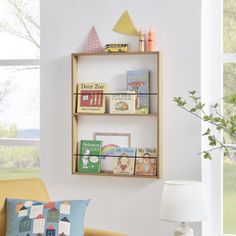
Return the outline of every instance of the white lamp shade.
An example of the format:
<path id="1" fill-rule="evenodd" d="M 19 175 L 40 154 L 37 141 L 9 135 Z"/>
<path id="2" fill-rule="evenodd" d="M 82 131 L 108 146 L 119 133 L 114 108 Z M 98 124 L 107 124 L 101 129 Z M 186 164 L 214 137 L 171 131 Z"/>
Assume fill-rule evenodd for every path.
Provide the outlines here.
<path id="1" fill-rule="evenodd" d="M 198 222 L 202 221 L 206 219 L 206 206 L 205 197 L 203 193 L 203 186 L 201 182 L 193 181 L 166 181 L 164 184 L 163 190 L 160 207 L 160 212 L 159 217 L 163 220 L 181 222 Z"/>

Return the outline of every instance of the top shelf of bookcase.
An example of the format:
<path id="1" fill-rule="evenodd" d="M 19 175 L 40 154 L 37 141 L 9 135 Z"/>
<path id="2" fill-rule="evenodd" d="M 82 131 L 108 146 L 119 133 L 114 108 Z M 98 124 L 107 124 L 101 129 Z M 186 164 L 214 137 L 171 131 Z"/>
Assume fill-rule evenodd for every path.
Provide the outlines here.
<path id="1" fill-rule="evenodd" d="M 159 51 L 154 51 L 152 52 L 131 52 L 115 53 L 105 53 L 107 52 L 101 53 L 72 53 L 72 56 L 115 56 L 120 55 L 124 56 L 133 55 L 154 55 L 159 54 Z"/>

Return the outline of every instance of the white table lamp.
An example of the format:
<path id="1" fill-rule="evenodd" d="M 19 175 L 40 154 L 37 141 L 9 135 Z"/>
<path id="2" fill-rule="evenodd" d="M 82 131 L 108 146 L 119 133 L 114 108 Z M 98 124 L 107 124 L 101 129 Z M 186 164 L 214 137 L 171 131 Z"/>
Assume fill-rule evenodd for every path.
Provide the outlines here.
<path id="1" fill-rule="evenodd" d="M 172 221 L 177 222 L 181 222 L 180 226 L 175 232 L 175 236 L 193 236 L 193 230 L 188 226 L 187 226 L 186 222 L 200 222 L 206 219 L 206 207 L 205 200 L 203 192 L 203 187 L 201 182 L 193 181 L 166 181 L 164 184 L 163 190 L 160 207 L 160 212 L 159 216 L 161 220 Z"/>

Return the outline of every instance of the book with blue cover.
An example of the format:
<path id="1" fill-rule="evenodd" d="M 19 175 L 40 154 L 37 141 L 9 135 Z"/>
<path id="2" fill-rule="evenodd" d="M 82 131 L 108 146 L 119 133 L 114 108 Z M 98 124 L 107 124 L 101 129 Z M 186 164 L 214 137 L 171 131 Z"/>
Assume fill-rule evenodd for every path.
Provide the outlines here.
<path id="1" fill-rule="evenodd" d="M 113 172 L 114 174 L 118 174 L 133 175 L 134 173 L 135 155 L 136 149 L 131 147 L 116 147 L 114 151 L 114 155 L 116 158 L 114 159 Z"/>
<path id="2" fill-rule="evenodd" d="M 143 114 L 142 113 L 146 114 L 149 113 L 149 90 L 150 92 L 149 79 L 150 71 L 146 69 L 142 70 L 133 70 L 127 71 L 127 89 L 131 91 L 135 91 L 136 92 L 135 103 L 135 112 Z"/>

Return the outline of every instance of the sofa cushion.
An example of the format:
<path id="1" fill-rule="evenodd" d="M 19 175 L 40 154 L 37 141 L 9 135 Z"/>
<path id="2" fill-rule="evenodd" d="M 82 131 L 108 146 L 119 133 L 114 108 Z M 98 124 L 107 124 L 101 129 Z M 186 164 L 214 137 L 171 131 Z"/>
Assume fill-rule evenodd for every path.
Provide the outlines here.
<path id="1" fill-rule="evenodd" d="M 50 202 L 46 203 L 42 202 L 28 200 L 14 199 L 7 199 L 7 229 L 6 236 L 32 236 L 36 234 L 38 236 L 42 235 L 49 236 L 61 235 L 60 236 L 69 235 L 84 236 L 84 219 L 86 208 L 90 201 L 91 200 L 76 200 L 64 201 Z"/>
<path id="2" fill-rule="evenodd" d="M 6 230 L 6 209 L 5 202 L 6 198 L 25 199 L 30 199 L 40 201 L 48 202 L 50 199 L 46 188 L 44 184 L 40 179 L 34 178 L 28 178 L 30 179 L 25 178 L 25 179 L 2 180 L 0 180 L 0 236 L 5 236 Z"/>

